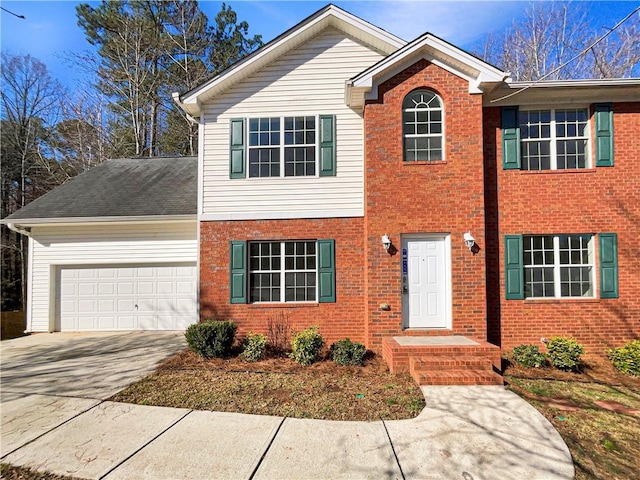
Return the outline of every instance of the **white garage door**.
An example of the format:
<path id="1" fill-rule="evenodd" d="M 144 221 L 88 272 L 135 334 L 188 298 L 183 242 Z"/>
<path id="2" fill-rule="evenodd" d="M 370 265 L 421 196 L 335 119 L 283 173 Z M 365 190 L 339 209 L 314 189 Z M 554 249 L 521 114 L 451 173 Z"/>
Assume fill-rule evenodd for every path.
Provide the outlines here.
<path id="1" fill-rule="evenodd" d="M 59 298 L 56 330 L 63 331 L 129 330 L 182 330 L 197 320 L 196 293 L 196 266 L 192 264 L 169 264 L 163 265 L 63 267 L 59 269 Z"/>

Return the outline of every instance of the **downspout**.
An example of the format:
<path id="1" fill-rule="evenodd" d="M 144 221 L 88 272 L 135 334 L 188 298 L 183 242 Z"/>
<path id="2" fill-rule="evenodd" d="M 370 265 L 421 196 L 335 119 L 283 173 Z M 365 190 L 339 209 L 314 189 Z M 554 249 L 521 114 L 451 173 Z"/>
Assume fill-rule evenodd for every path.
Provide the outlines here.
<path id="1" fill-rule="evenodd" d="M 24 235 L 28 237 L 30 236 L 30 228 L 25 228 L 13 223 L 6 223 L 7 227 L 11 230 L 20 234 Z"/>

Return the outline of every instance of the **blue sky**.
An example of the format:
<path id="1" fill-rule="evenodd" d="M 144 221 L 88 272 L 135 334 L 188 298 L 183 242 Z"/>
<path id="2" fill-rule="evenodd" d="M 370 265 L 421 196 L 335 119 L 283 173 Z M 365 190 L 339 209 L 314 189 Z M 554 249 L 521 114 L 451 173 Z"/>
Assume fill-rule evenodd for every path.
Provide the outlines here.
<path id="1" fill-rule="evenodd" d="M 463 48 L 468 48 L 491 31 L 500 31 L 522 16 L 529 5 L 526 1 L 389 1 L 382 0 L 365 1 L 337 1 L 332 2 L 342 8 L 408 41 L 427 31 Z M 2 50 L 14 54 L 29 54 L 43 61 L 48 67 L 53 76 L 72 88 L 79 76 L 64 60 L 65 55 L 84 51 L 90 48 L 76 20 L 75 7 L 82 2 L 70 1 L 1 1 L 0 6 L 25 16 L 25 20 L 19 19 L 4 11 L 0 12 L 0 46 Z M 324 6 L 328 2 L 284 1 L 231 1 L 226 2 L 237 12 L 239 20 L 245 20 L 250 24 L 250 34 L 262 34 L 264 42 L 268 41 Z M 638 6 L 638 0 L 630 1 L 588 1 L 589 15 L 598 26 L 611 27 Z M 210 20 L 214 18 L 223 2 L 202 0 L 199 4 Z"/>

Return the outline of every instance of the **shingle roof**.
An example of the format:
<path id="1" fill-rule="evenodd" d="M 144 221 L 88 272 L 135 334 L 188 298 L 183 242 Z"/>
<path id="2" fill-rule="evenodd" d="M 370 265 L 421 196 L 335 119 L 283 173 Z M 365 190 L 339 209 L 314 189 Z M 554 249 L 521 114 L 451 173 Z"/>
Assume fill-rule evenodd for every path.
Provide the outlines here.
<path id="1" fill-rule="evenodd" d="M 109 160 L 71 179 L 4 219 L 2 223 L 28 219 L 54 219 L 96 217 L 119 217 L 193 215 L 197 215 L 197 157 L 179 157 L 171 158 L 130 158 Z"/>

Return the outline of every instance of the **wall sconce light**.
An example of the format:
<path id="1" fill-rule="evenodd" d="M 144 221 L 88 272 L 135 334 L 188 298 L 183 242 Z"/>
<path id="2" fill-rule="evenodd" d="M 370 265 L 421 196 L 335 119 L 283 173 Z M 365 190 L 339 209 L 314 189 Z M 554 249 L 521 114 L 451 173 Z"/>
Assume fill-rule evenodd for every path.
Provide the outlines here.
<path id="1" fill-rule="evenodd" d="M 384 250 L 388 252 L 390 248 L 392 243 L 388 235 L 385 233 L 381 238 L 382 243 Z"/>
<path id="2" fill-rule="evenodd" d="M 471 235 L 470 231 L 466 232 L 465 232 L 463 237 L 464 239 L 465 244 L 470 251 L 472 251 L 475 244 L 475 238 Z"/>

